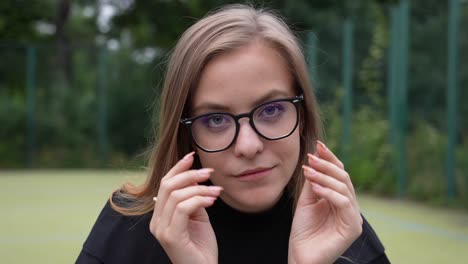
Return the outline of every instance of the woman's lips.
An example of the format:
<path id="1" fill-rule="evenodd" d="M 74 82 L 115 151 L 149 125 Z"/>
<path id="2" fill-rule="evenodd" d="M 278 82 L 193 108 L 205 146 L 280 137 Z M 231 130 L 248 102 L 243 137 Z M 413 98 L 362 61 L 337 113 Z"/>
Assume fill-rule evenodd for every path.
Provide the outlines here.
<path id="1" fill-rule="evenodd" d="M 236 176 L 237 179 L 241 181 L 254 181 L 259 180 L 269 175 L 274 167 L 270 167 L 272 168 L 257 168 L 252 170 L 248 170 Z"/>

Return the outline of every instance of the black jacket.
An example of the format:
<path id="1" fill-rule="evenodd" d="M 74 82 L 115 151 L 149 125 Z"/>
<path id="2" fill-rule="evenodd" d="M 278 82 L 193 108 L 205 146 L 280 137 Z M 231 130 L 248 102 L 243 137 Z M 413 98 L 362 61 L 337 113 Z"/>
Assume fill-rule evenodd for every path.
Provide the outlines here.
<path id="1" fill-rule="evenodd" d="M 217 239 L 220 264 L 229 263 L 287 263 L 288 244 L 293 215 L 291 199 L 284 195 L 275 207 L 267 212 L 259 214 L 245 214 L 233 209 L 218 199 L 213 206 L 207 209 Z M 158 242 L 149 231 L 149 223 L 153 212 L 137 217 L 124 216 L 114 211 L 107 202 L 98 218 L 78 257 L 76 263 L 146 263 L 159 264 L 172 263 Z M 383 264 L 390 263 L 387 258 L 382 244 L 368 222 L 364 219 L 362 234 L 335 263 L 366 263 Z"/>

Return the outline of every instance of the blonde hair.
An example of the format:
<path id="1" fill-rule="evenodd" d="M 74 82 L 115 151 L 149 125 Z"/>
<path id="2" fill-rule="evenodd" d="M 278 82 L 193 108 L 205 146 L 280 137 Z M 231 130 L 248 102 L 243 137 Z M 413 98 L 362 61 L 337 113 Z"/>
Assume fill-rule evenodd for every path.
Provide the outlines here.
<path id="1" fill-rule="evenodd" d="M 287 63 L 295 82 L 296 90 L 304 95 L 304 102 L 301 112 L 300 138 L 301 146 L 299 160 L 293 176 L 287 188 L 296 202 L 302 189 L 304 182 L 301 171 L 301 165 L 307 161 L 307 153 L 314 153 L 316 140 L 321 139 L 322 131 L 316 100 L 313 94 L 305 60 L 297 39 L 283 20 L 273 12 L 244 5 L 229 5 L 214 11 L 193 25 L 183 33 L 171 54 L 161 97 L 159 124 L 154 146 L 149 162 L 149 169 L 147 178 L 144 184 L 137 186 L 127 183 L 114 193 L 110 200 L 113 209 L 125 215 L 140 215 L 151 211 L 154 207 L 153 197 L 157 195 L 161 179 L 183 156 L 192 150 L 192 146 L 188 132 L 180 127 L 179 119 L 184 116 L 188 116 L 192 95 L 205 65 L 214 57 L 220 54 L 225 53 L 259 40 L 277 50 L 284 58 Z"/>

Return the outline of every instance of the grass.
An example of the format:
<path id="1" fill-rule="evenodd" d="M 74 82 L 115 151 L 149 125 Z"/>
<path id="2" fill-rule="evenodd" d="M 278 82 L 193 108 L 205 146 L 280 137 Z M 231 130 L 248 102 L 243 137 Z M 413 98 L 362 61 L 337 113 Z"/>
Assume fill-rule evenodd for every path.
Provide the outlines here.
<path id="1" fill-rule="evenodd" d="M 2 188 L 0 195 L 2 214 L 0 221 L 0 254 L 4 263 L 73 263 L 97 216 L 112 191 L 126 181 L 139 182 L 143 179 L 139 174 L 132 172 L 100 171 L 0 171 L 0 184 Z M 434 208 L 414 203 L 359 195 L 360 204 L 364 214 L 376 231 L 386 247 L 388 256 L 393 263 L 458 263 L 463 259 L 468 259 L 468 213 L 439 208 Z"/>

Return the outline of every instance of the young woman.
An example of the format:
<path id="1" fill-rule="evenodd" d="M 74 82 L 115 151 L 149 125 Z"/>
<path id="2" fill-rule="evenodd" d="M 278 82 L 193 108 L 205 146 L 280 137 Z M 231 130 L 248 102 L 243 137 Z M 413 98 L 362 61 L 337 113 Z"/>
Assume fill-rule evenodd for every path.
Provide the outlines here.
<path id="1" fill-rule="evenodd" d="M 296 39 L 283 21 L 269 12 L 240 5 L 224 7 L 202 19 L 187 30 L 179 40 L 170 58 L 162 95 L 158 137 L 151 159 L 147 181 L 141 186 L 126 185 L 114 193 L 100 215 L 78 258 L 77 263 L 343 263 L 389 263 L 379 239 L 361 214 L 352 183 L 340 160 L 321 141 L 321 127 L 316 100 L 312 92 L 304 57 Z"/>

